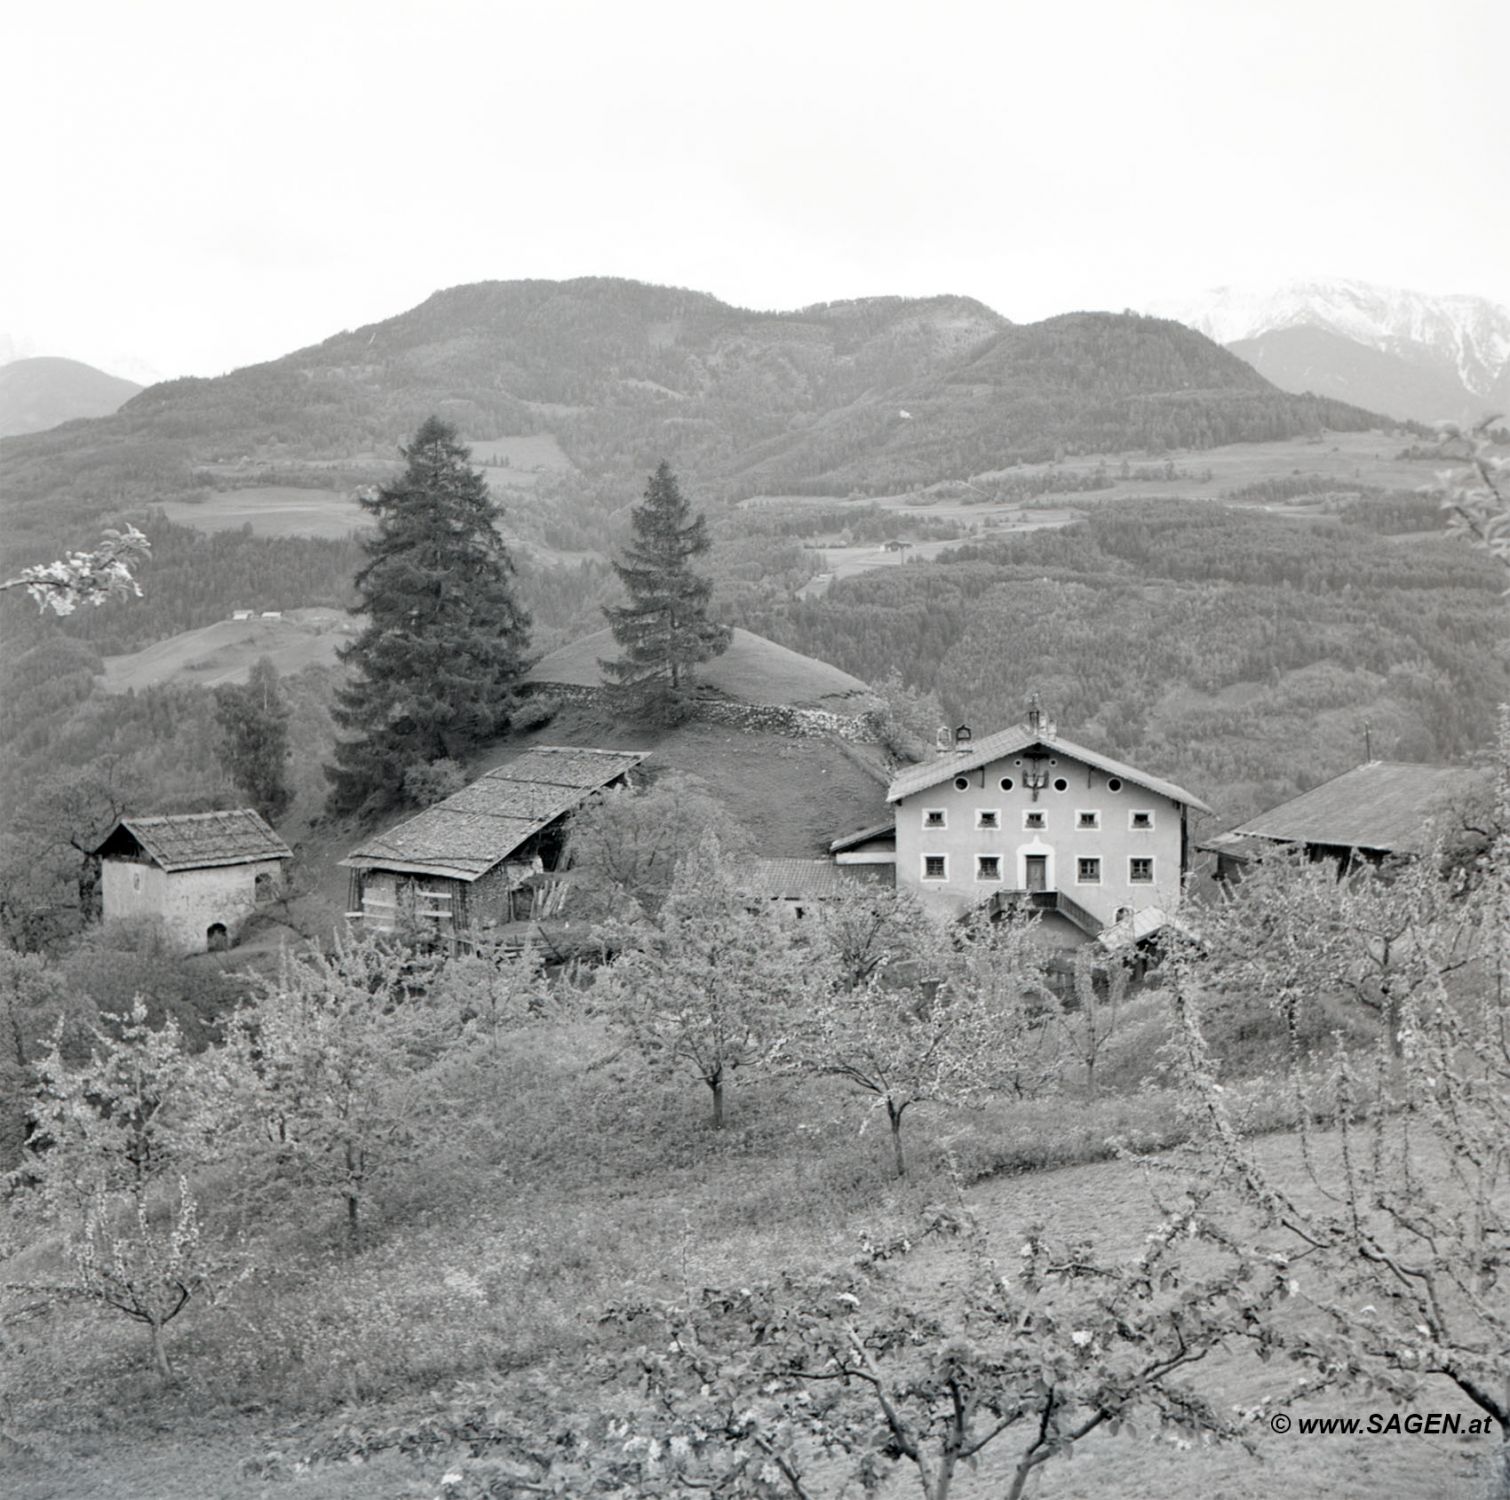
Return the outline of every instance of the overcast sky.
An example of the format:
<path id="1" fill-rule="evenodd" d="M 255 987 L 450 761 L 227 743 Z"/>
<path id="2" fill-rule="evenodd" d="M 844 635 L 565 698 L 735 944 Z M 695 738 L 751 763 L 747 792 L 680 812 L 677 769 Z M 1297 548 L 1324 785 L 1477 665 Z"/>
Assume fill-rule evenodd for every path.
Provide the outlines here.
<path id="1" fill-rule="evenodd" d="M 1510 108 L 1504 87 L 1510 8 L 1500 0 L 1019 0 L 977 4 L 603 0 L 264 1 L 234 8 L 198 0 L 50 0 L 8 7 L 0 104 L 7 226 L 0 236 L 0 351 L 76 357 L 122 373 L 216 374 L 406 310 L 440 287 L 479 280 L 612 274 L 700 289 L 745 307 L 782 308 L 870 294 L 969 293 L 1018 321 L 1078 308 L 1132 307 L 1214 285 L 1334 274 L 1432 292 L 1472 292 L 1510 304 Z"/>

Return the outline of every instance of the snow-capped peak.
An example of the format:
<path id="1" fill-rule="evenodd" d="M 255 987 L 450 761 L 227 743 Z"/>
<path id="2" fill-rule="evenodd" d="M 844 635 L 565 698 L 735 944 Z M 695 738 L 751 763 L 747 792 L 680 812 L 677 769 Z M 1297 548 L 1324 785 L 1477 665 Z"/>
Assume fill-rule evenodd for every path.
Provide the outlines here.
<path id="1" fill-rule="evenodd" d="M 1148 310 L 1185 323 L 1224 345 L 1274 330 L 1300 326 L 1317 327 L 1414 362 L 1450 368 L 1469 391 L 1485 395 L 1510 363 L 1510 309 L 1480 297 L 1468 295 L 1437 296 L 1346 279 L 1292 281 L 1278 287 L 1229 286 L 1214 288 L 1194 297 L 1157 303 Z"/>

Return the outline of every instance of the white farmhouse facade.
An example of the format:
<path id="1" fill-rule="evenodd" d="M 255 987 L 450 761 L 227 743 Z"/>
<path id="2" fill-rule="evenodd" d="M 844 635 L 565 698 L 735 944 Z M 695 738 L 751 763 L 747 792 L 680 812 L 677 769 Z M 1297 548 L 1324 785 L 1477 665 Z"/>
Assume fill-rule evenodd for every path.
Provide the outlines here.
<path id="1" fill-rule="evenodd" d="M 1036 707 L 1025 723 L 975 741 L 966 728 L 956 732 L 953 747 L 899 773 L 888 788 L 888 800 L 895 808 L 896 886 L 914 890 L 927 910 L 954 918 L 991 903 L 1020 900 L 1065 920 L 1055 924 L 1067 945 L 1097 935 L 1151 907 L 1167 918 L 1178 908 L 1188 860 L 1188 810 L 1210 811 L 1206 804 L 1183 788 L 1060 737 Z"/>
<path id="2" fill-rule="evenodd" d="M 293 853 L 252 808 L 199 814 L 120 818 L 94 852 L 101 860 L 103 916 L 106 921 L 143 916 L 161 921 L 174 945 L 187 953 L 229 947 L 245 919 L 281 892 L 283 864 Z"/>

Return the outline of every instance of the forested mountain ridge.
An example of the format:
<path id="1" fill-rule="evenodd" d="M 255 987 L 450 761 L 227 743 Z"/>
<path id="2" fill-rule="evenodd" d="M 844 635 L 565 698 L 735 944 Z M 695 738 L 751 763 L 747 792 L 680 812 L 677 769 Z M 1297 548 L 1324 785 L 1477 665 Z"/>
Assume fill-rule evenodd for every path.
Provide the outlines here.
<path id="1" fill-rule="evenodd" d="M 750 628 L 874 683 L 895 672 L 915 688 L 936 691 L 949 721 L 994 726 L 1014 721 L 1031 690 L 1054 708 L 1064 733 L 1188 784 L 1230 820 L 1289 798 L 1373 754 L 1408 761 L 1460 762 L 1491 741 L 1495 706 L 1510 696 L 1501 569 L 1450 539 L 1416 539 L 1408 548 L 1347 522 L 1311 522 L 1199 504 L 1152 500 L 1097 508 L 1077 527 L 958 547 L 938 563 L 883 570 L 835 584 L 821 600 L 776 606 L 748 619 Z"/>
<path id="2" fill-rule="evenodd" d="M 67 543 L 102 518 L 165 501 L 267 483 L 345 488 L 382 478 L 401 443 L 430 412 L 444 416 L 471 442 L 511 434 L 551 433 L 572 467 L 561 480 L 571 501 L 634 483 L 663 458 L 707 499 L 738 498 L 764 490 L 843 493 L 969 477 L 985 469 L 1067 453 L 1188 446 L 1380 425 L 1378 417 L 1334 403 L 1278 393 L 1245 365 L 1183 326 L 1135 316 L 1080 313 L 1018 328 L 968 297 L 873 298 L 777 313 L 745 312 L 698 293 L 594 277 L 580 281 L 483 283 L 442 291 L 411 311 L 223 378 L 168 381 L 143 391 L 112 417 L 3 443 L 8 556 L 24 562 Z"/>

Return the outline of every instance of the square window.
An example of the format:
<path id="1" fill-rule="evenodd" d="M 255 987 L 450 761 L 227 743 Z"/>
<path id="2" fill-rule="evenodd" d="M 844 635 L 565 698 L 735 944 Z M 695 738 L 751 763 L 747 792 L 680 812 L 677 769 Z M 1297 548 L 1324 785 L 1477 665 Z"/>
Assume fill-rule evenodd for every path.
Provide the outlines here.
<path id="1" fill-rule="evenodd" d="M 941 809 L 926 809 L 923 814 L 923 827 L 928 828 L 942 828 L 946 826 L 946 818 L 945 811 Z"/>
<path id="2" fill-rule="evenodd" d="M 1080 857 L 1077 861 L 1077 882 L 1081 884 L 1093 884 L 1100 883 L 1101 877 L 1101 861 L 1099 857 Z"/>
<path id="3" fill-rule="evenodd" d="M 1024 829 L 1043 829 L 1047 826 L 1044 810 L 1025 810 L 1024 815 Z"/>
<path id="4" fill-rule="evenodd" d="M 1001 873 L 1001 857 L 997 855 L 979 855 L 977 859 L 977 879 L 983 881 L 998 881 L 1002 878 Z"/>
<path id="5" fill-rule="evenodd" d="M 981 829 L 989 829 L 993 830 L 1000 827 L 998 810 L 978 810 L 977 827 Z"/>
<path id="6" fill-rule="evenodd" d="M 1154 862 L 1152 857 L 1130 857 L 1129 862 L 1129 871 L 1128 878 L 1130 883 L 1152 883 Z"/>
<path id="7" fill-rule="evenodd" d="M 1154 820 L 1152 811 L 1136 810 L 1130 814 L 1130 825 L 1133 830 L 1151 830 L 1154 826 Z"/>
<path id="8" fill-rule="evenodd" d="M 1080 829 L 1096 829 L 1100 827 L 1099 813 L 1095 811 L 1079 810 L 1076 815 L 1076 826 Z"/>
<path id="9" fill-rule="evenodd" d="M 947 855 L 923 855 L 923 879 L 933 881 L 947 880 Z"/>

